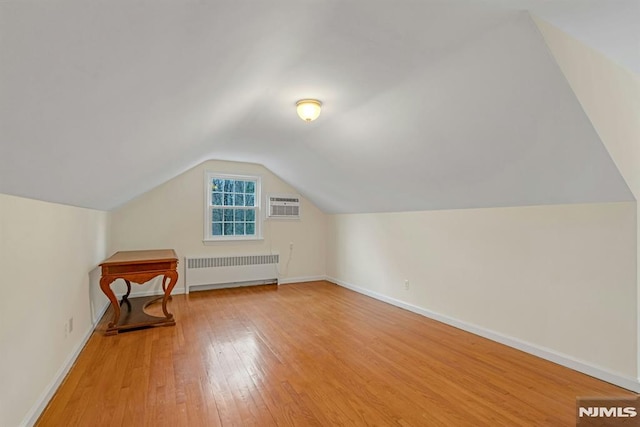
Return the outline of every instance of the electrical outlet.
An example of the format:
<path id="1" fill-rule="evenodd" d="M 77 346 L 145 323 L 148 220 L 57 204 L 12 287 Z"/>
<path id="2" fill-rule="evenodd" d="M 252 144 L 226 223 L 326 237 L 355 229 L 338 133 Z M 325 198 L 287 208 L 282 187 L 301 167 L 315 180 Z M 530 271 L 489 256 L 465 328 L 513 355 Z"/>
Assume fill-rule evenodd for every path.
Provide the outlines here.
<path id="1" fill-rule="evenodd" d="M 404 282 L 405 290 L 409 290 L 410 288 L 410 284 L 409 280 L 405 280 Z"/>
<path id="2" fill-rule="evenodd" d="M 73 317 L 70 317 L 68 321 L 68 331 L 69 333 L 73 332 Z"/>

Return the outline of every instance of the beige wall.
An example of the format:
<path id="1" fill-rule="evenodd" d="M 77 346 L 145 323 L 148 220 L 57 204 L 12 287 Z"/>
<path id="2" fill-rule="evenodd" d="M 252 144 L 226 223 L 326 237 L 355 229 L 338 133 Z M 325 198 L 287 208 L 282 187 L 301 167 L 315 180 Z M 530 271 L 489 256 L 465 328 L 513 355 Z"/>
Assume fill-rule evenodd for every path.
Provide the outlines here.
<path id="1" fill-rule="evenodd" d="M 106 255 L 108 224 L 108 213 L 49 203 L 0 194 L 0 269 L 2 273 L 0 307 L 0 426 L 17 426 L 30 420 L 40 404 L 46 404 L 47 394 L 78 351 L 93 328 L 91 307 L 95 304 L 102 305 L 99 301 L 91 301 L 91 289 L 99 286 L 90 280 L 90 273 Z M 73 316 L 73 332 L 65 334 L 65 323 Z"/>
<path id="2" fill-rule="evenodd" d="M 602 54 L 578 41 L 555 27 L 535 17 L 534 19 L 550 50 L 602 141 L 636 199 L 640 199 L 640 76 L 610 60 Z M 640 248 L 640 209 L 637 213 L 636 241 Z M 636 272 L 640 264 L 640 249 L 637 249 Z M 638 296 L 640 298 L 640 275 L 637 271 Z M 640 346 L 638 352 L 638 371 L 640 374 Z M 637 314 L 640 330 L 640 313 Z"/>
<path id="3" fill-rule="evenodd" d="M 635 202 L 607 204 L 544 206 L 377 214 L 331 215 L 328 223 L 327 274 L 338 281 L 428 310 L 553 352 L 630 379 L 636 379 L 636 363 Z M 410 280 L 409 290 L 405 290 L 404 280 Z"/>
<path id="4" fill-rule="evenodd" d="M 218 242 L 212 245 L 203 245 L 204 189 L 204 171 L 258 175 L 262 177 L 262 198 L 271 193 L 296 193 L 296 191 L 264 167 L 256 164 L 219 161 L 208 161 L 167 182 L 112 212 L 112 240 L 111 251 L 150 248 L 174 248 L 182 262 L 184 256 L 280 253 L 280 274 L 282 280 L 301 279 L 323 276 L 325 272 L 325 251 L 326 215 L 306 199 L 302 198 L 302 220 L 266 220 L 263 225 L 264 241 Z M 180 278 L 176 287 L 178 292 L 184 291 L 183 270 L 180 266 Z M 158 289 L 158 281 L 138 288 L 138 292 L 145 292 L 150 287 Z M 292 252 L 288 246 L 291 241 L 295 245 Z"/>

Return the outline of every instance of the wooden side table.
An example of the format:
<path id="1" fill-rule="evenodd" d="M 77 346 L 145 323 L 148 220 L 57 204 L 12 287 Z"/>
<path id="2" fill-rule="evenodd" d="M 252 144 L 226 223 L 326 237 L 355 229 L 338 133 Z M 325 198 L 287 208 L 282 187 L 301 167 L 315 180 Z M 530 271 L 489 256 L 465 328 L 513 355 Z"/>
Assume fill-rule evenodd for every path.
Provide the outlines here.
<path id="1" fill-rule="evenodd" d="M 114 310 L 113 320 L 109 324 L 105 335 L 114 335 L 122 330 L 133 329 L 151 326 L 162 326 L 175 325 L 173 314 L 167 311 L 167 302 L 178 278 L 177 268 L 178 260 L 174 249 L 164 249 L 161 250 L 120 251 L 101 263 L 102 275 L 100 282 L 101 289 L 109 299 Z M 156 277 L 163 275 L 162 284 L 164 296 L 157 296 L 134 298 L 129 298 L 131 290 L 131 282 L 142 284 Z M 127 285 L 127 292 L 119 303 L 110 285 L 117 279 L 123 279 Z M 145 308 L 152 303 L 162 299 L 162 309 L 165 317 L 152 316 L 144 312 Z"/>

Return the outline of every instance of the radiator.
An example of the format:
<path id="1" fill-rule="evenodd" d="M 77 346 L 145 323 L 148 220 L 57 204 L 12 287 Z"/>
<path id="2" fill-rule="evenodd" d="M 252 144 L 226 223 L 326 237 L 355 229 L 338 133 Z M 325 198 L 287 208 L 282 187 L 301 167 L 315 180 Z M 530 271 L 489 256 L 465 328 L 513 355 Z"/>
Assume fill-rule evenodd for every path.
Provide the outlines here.
<path id="1" fill-rule="evenodd" d="M 219 288 L 236 285 L 247 282 L 268 281 L 277 282 L 277 265 L 279 261 L 279 254 L 253 255 L 210 257 L 185 257 L 185 292 L 189 294 L 191 286 L 200 286 L 207 285 L 211 288 Z"/>

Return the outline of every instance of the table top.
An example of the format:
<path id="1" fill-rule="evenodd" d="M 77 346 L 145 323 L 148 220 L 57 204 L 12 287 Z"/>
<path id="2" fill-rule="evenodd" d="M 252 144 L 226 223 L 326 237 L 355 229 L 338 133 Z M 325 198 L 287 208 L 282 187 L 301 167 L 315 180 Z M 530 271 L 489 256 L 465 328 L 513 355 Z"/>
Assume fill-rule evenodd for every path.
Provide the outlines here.
<path id="1" fill-rule="evenodd" d="M 147 250 L 121 251 L 117 252 L 107 259 L 102 262 L 100 266 L 106 265 L 127 264 L 142 264 L 151 261 L 173 261 L 178 259 L 174 249 L 157 249 L 155 250 Z"/>

